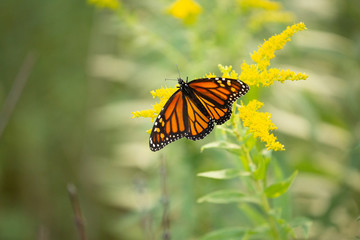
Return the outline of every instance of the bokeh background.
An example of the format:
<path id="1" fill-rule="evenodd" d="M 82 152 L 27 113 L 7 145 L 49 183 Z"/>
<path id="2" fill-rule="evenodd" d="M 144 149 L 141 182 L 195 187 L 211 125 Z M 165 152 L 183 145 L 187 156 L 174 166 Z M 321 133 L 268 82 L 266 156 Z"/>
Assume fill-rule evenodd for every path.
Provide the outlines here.
<path id="1" fill-rule="evenodd" d="M 258 9 L 240 8 L 236 0 L 198 1 L 204 10 L 192 23 L 185 23 L 164 12 L 173 1 L 121 1 L 120 10 L 101 9 L 84 1 L 42 0 L 13 1 L 1 0 L 0 5 L 0 119 L 4 128 L 0 136 L 0 240 L 27 239 L 78 239 L 74 220 L 74 215 L 66 188 L 68 183 L 75 184 L 85 221 L 85 227 L 89 239 L 160 239 L 162 230 L 161 221 L 163 206 L 161 201 L 162 189 L 161 159 L 166 158 L 167 174 L 166 181 L 169 192 L 171 232 L 173 239 L 196 239 L 211 230 L 245 222 L 241 212 L 234 212 L 235 205 L 223 206 L 196 203 L 196 199 L 213 190 L 235 184 L 196 177 L 198 172 L 232 167 L 233 163 L 230 157 L 219 150 L 210 150 L 200 153 L 200 146 L 215 139 L 216 133 L 199 142 L 181 140 L 156 154 L 149 151 L 147 129 L 152 127 L 148 119 L 132 119 L 131 112 L 150 108 L 154 101 L 148 91 L 167 85 L 173 87 L 175 82 L 164 82 L 164 78 L 177 78 L 177 64 L 182 75 L 192 79 L 210 72 L 218 73 L 217 64 L 232 65 L 239 73 L 242 60 L 250 61 L 249 55 L 266 39 L 296 22 L 304 21 L 308 30 L 296 34 L 272 62 L 273 66 L 308 73 L 308 80 L 275 85 L 259 92 L 257 97 L 264 102 L 278 128 L 276 134 L 287 150 L 274 154 L 285 175 L 299 169 L 299 174 L 287 197 L 292 209 L 287 215 L 307 217 L 313 221 L 309 239 L 356 239 L 360 237 L 360 163 L 360 0 L 326 0 L 280 1 L 284 15 L 275 22 Z M 24 84 L 23 91 L 15 82 L 20 79 Z M 15 85 L 15 93 L 9 94 Z"/>

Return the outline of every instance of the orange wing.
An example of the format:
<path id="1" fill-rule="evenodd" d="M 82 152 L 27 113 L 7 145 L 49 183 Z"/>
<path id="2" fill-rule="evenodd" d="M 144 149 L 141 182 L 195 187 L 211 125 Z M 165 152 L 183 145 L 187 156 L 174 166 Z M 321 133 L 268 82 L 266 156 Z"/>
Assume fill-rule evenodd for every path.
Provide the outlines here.
<path id="1" fill-rule="evenodd" d="M 150 136 L 149 144 L 151 151 L 158 151 L 170 143 L 183 137 L 193 140 L 197 140 L 202 139 L 211 132 L 214 127 L 214 122 L 211 118 L 198 99 L 194 99 L 179 90 L 173 94 L 164 107 L 156 119 Z"/>
<path id="2" fill-rule="evenodd" d="M 185 96 L 185 101 L 186 105 L 185 106 L 186 110 L 185 121 L 187 121 L 188 128 L 185 137 L 192 140 L 197 140 L 202 139 L 212 131 L 214 127 L 214 122 L 209 115 L 205 110 L 200 102 L 196 99 L 192 98 L 189 96 Z"/>
<path id="3" fill-rule="evenodd" d="M 179 90 L 170 97 L 170 98 L 156 119 L 150 136 L 149 144 L 151 151 L 157 151 L 161 149 L 170 143 L 185 136 L 186 134 L 187 124 L 184 120 L 184 94 Z"/>
<path id="4" fill-rule="evenodd" d="M 205 78 L 203 79 L 198 79 L 190 82 L 189 86 L 193 91 L 194 94 L 204 107 L 210 116 L 218 125 L 222 124 L 227 121 L 230 117 L 232 112 L 231 108 L 234 101 L 248 92 L 249 88 L 246 84 L 241 81 L 235 79 L 223 78 Z"/>

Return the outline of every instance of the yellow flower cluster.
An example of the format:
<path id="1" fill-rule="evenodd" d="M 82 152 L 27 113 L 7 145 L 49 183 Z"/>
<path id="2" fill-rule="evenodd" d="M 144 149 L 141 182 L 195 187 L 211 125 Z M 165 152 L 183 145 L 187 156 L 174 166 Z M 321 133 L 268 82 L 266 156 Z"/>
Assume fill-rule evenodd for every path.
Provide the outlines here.
<path id="1" fill-rule="evenodd" d="M 222 73 L 222 77 L 225 78 L 238 79 L 238 74 L 233 70 L 231 65 L 229 66 L 224 66 L 220 64 L 218 64 L 218 67 L 219 69 Z M 208 73 L 210 74 L 205 74 L 205 78 L 214 78 L 218 76 L 213 73 Z"/>
<path id="2" fill-rule="evenodd" d="M 167 10 L 167 12 L 171 15 L 176 18 L 182 19 L 184 23 L 188 24 L 193 23 L 196 19 L 197 16 L 202 12 L 202 8 L 199 4 L 192 0 L 178 0 L 172 4 Z"/>
<path id="3" fill-rule="evenodd" d="M 88 0 L 88 3 L 94 5 L 99 8 L 108 8 L 114 10 L 118 9 L 120 5 L 119 1 L 117 0 Z"/>
<path id="4" fill-rule="evenodd" d="M 239 78 L 250 86 L 268 86 L 272 85 L 274 81 L 278 81 L 282 83 L 286 80 L 303 80 L 307 79 L 308 75 L 301 73 L 296 73 L 290 70 L 282 70 L 274 68 L 267 69 L 270 64 L 270 60 L 275 57 L 275 51 L 283 48 L 286 43 L 291 40 L 291 36 L 298 31 L 306 29 L 304 22 L 290 26 L 280 34 L 273 36 L 262 44 L 257 51 L 250 56 L 255 63 L 250 65 L 244 62 L 241 66 L 242 71 Z M 249 131 L 253 133 L 255 137 L 259 137 L 261 141 L 265 142 L 268 149 L 272 149 L 276 151 L 280 150 L 284 150 L 284 147 L 281 143 L 277 142 L 277 138 L 268 132 L 276 129 L 276 126 L 270 120 L 271 115 L 268 113 L 256 112 L 264 104 L 256 100 L 253 100 L 245 107 L 242 102 L 239 110 L 240 114 L 239 115 L 245 126 L 249 128 Z"/>
<path id="5" fill-rule="evenodd" d="M 302 23 L 295 24 L 291 26 L 289 26 L 280 34 L 270 37 L 270 39 L 264 42 L 263 45 L 259 46 L 259 47 L 258 51 L 254 52 L 251 57 L 253 61 L 257 63 L 258 64 L 260 68 L 266 68 L 269 64 L 270 66 L 270 60 L 275 57 L 275 51 L 278 50 L 282 49 L 286 43 L 287 42 L 291 40 L 292 35 L 298 31 L 300 31 L 306 29 L 305 24 L 301 22 Z"/>
<path id="6" fill-rule="evenodd" d="M 252 60 L 257 64 L 248 65 L 245 61 L 241 66 L 242 71 L 240 75 L 240 79 L 246 83 L 251 86 L 255 85 L 258 86 L 261 84 L 263 86 L 267 86 L 271 85 L 274 81 L 278 81 L 283 82 L 286 80 L 303 80 L 307 79 L 308 75 L 301 73 L 295 73 L 289 70 L 282 70 L 271 68 L 272 69 L 267 69 L 268 66 L 270 66 L 270 60 L 275 57 L 275 51 L 283 48 L 286 43 L 291 40 L 291 36 L 298 31 L 306 29 L 304 23 L 299 23 L 289 27 L 279 35 L 272 36 L 269 40 L 265 41 L 259 48 L 258 51 L 254 52 L 251 56 Z"/>
<path id="7" fill-rule="evenodd" d="M 250 132 L 254 134 L 254 137 L 258 137 L 261 141 L 266 143 L 267 150 L 273 149 L 275 151 L 281 150 L 285 150 L 283 145 L 277 141 L 277 138 L 269 132 L 278 128 L 271 122 L 271 114 L 266 112 L 257 112 L 264 104 L 256 100 L 251 100 L 246 106 L 241 102 L 241 107 L 238 108 L 240 118 L 242 121 L 244 126 L 247 127 Z"/>
<path id="8" fill-rule="evenodd" d="M 267 10 L 277 10 L 281 8 L 281 4 L 278 2 L 274 2 L 266 0 L 239 0 L 237 1 L 240 6 L 245 9 L 250 8 L 259 8 Z"/>
<path id="9" fill-rule="evenodd" d="M 218 67 L 222 73 L 222 77 L 225 78 L 239 79 L 238 78 L 238 74 L 234 71 L 236 70 L 232 70 L 232 66 L 231 65 L 229 66 L 224 66 L 220 64 L 218 64 Z"/>

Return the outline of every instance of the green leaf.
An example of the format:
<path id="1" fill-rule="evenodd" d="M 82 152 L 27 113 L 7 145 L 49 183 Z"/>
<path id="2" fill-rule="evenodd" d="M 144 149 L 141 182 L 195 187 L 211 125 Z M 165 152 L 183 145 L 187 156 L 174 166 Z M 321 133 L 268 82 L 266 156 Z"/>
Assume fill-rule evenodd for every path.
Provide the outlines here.
<path id="1" fill-rule="evenodd" d="M 217 141 L 209 143 L 201 147 L 201 152 L 206 149 L 216 148 L 225 149 L 232 153 L 238 154 L 241 153 L 241 146 L 238 145 L 230 142 L 224 141 Z"/>
<path id="2" fill-rule="evenodd" d="M 222 240 L 226 239 L 227 240 L 238 239 L 242 239 L 246 234 L 248 230 L 243 228 L 237 227 L 239 228 L 226 228 L 218 230 L 213 231 L 200 238 L 200 240 Z"/>
<path id="3" fill-rule="evenodd" d="M 295 178 L 298 172 L 296 170 L 290 177 L 285 180 L 271 185 L 265 189 L 265 193 L 267 197 L 271 198 L 275 198 L 280 196 L 286 192 L 289 188 L 291 184 Z"/>
<path id="4" fill-rule="evenodd" d="M 211 171 L 199 173 L 198 172 L 197 176 L 210 178 L 215 179 L 230 179 L 235 178 L 241 176 L 249 176 L 250 174 L 250 172 L 240 170 L 236 169 L 221 169 L 223 170 Z"/>
<path id="5" fill-rule="evenodd" d="M 310 230 L 312 223 L 313 222 L 309 219 L 304 217 L 294 218 L 290 223 L 290 226 L 294 228 L 300 227 L 303 231 L 304 235 L 304 239 L 305 238 L 307 239 L 309 236 Z"/>
<path id="6" fill-rule="evenodd" d="M 248 195 L 237 190 L 221 190 L 219 191 L 213 192 L 206 195 L 202 197 L 197 200 L 198 203 L 207 202 L 220 204 L 224 204 L 236 202 L 246 202 L 259 203 L 260 201 L 257 197 L 251 196 Z"/>
<path id="7" fill-rule="evenodd" d="M 253 134 L 246 134 L 248 135 L 244 136 L 244 143 L 248 149 L 253 149 L 255 146 L 257 142 L 257 141 Z"/>
<path id="8" fill-rule="evenodd" d="M 267 224 L 267 216 L 266 216 L 260 211 L 252 205 L 250 204 L 245 203 L 240 205 L 239 207 L 240 211 L 248 218 L 248 224 L 249 224 L 253 226 L 259 226 L 263 224 Z"/>
<path id="9" fill-rule="evenodd" d="M 267 235 L 264 234 L 269 231 L 269 227 L 267 223 L 266 225 L 260 225 L 257 227 L 248 228 L 234 227 L 225 228 L 213 231 L 200 238 L 200 240 L 235 240 L 244 239 L 242 240 L 249 239 L 266 239 Z"/>
<path id="10" fill-rule="evenodd" d="M 265 178 L 268 165 L 269 161 L 269 159 L 265 157 L 262 156 L 257 159 L 257 168 L 254 172 L 253 175 L 254 179 L 259 180 L 261 180 Z"/>

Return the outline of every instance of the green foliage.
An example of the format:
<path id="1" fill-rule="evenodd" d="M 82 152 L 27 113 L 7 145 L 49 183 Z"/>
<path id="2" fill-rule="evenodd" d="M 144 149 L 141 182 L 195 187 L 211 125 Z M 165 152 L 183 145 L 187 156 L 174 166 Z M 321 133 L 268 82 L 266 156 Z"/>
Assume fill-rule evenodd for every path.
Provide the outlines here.
<path id="1" fill-rule="evenodd" d="M 230 179 L 235 178 L 241 176 L 248 176 L 252 173 L 249 172 L 236 169 L 224 169 L 222 170 L 212 171 L 200 173 L 197 174 L 198 176 L 210 178 L 215 179 Z"/>
<path id="2" fill-rule="evenodd" d="M 259 197 L 250 196 L 237 190 L 221 190 L 219 191 L 213 192 L 206 195 L 198 199 L 199 204 L 200 203 L 207 202 L 220 204 L 224 204 L 228 203 L 237 202 L 241 203 L 242 202 L 246 202 L 259 203 L 260 201 Z"/>
<path id="3" fill-rule="evenodd" d="M 240 145 L 233 143 L 232 143 L 225 141 L 217 141 L 205 145 L 201 147 L 201 151 L 206 150 L 204 149 L 219 148 L 224 149 L 230 152 L 235 154 L 239 154 L 242 152 L 241 147 Z"/>
<path id="4" fill-rule="evenodd" d="M 227 229 L 217 230 L 212 232 L 208 234 L 201 238 L 199 239 L 202 240 L 212 240 L 231 239 L 244 239 L 244 237 L 248 235 L 248 230 L 243 228 L 225 228 Z"/>
<path id="5" fill-rule="evenodd" d="M 236 156 L 242 166 L 242 169 L 225 169 L 214 171 L 199 173 L 198 176 L 206 177 L 212 179 L 224 180 L 235 179 L 246 182 L 246 187 L 239 190 L 235 189 L 230 190 L 226 189 L 212 192 L 198 199 L 199 204 L 205 202 L 220 204 L 237 203 L 240 205 L 252 203 L 248 206 L 249 210 L 244 212 L 247 218 L 252 220 L 253 225 L 245 229 L 226 229 L 216 230 L 204 236 L 203 239 L 258 239 L 259 235 L 266 239 L 287 239 L 295 237 L 295 228 L 299 228 L 303 229 L 303 233 L 302 237 L 307 238 L 309 231 L 309 220 L 299 219 L 293 219 L 285 220 L 280 212 L 287 212 L 285 208 L 291 206 L 282 206 L 281 211 L 274 205 L 270 201 L 271 198 L 278 198 L 282 196 L 286 193 L 293 182 L 298 172 L 296 171 L 289 177 L 285 179 L 278 179 L 270 185 L 268 183 L 270 178 L 276 175 L 284 175 L 276 172 L 275 168 L 270 168 L 273 157 L 270 151 L 263 149 L 260 143 L 253 140 L 254 138 L 238 133 L 243 133 L 247 131 L 236 120 L 237 111 L 235 111 L 231 121 L 218 130 L 222 139 L 227 139 L 227 141 L 218 141 L 206 144 L 202 149 L 222 149 L 227 151 Z M 272 173 L 269 169 L 274 169 Z"/>
<path id="6" fill-rule="evenodd" d="M 275 198 L 280 196 L 286 192 L 289 188 L 291 184 L 294 180 L 298 172 L 296 170 L 290 177 L 283 181 L 279 182 L 277 182 L 267 187 L 266 186 L 265 193 L 268 198 Z"/>

